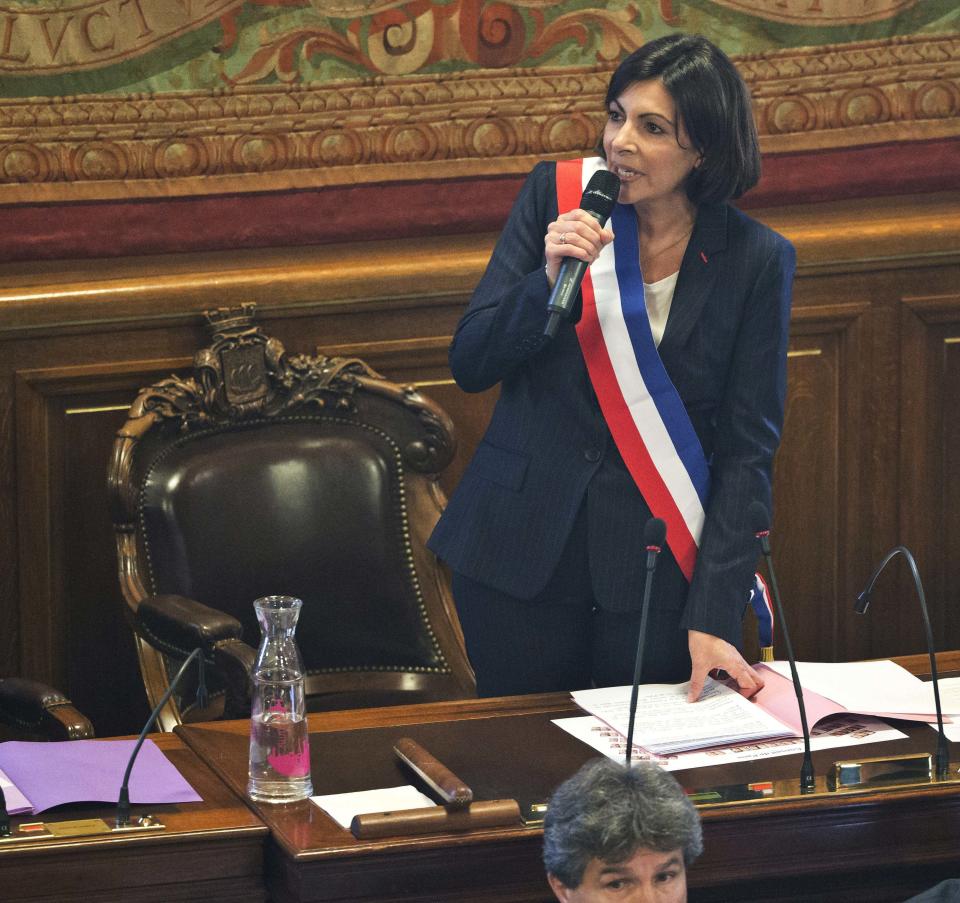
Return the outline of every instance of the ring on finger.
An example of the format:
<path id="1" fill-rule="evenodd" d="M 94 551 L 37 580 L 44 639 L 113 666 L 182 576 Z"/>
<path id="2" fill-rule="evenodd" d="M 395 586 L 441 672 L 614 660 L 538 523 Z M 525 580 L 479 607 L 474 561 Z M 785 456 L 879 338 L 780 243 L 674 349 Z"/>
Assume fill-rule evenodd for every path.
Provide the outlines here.
<path id="1" fill-rule="evenodd" d="M 561 245 L 566 244 L 566 238 L 567 234 L 566 232 L 562 232 L 559 237 L 559 242 Z"/>

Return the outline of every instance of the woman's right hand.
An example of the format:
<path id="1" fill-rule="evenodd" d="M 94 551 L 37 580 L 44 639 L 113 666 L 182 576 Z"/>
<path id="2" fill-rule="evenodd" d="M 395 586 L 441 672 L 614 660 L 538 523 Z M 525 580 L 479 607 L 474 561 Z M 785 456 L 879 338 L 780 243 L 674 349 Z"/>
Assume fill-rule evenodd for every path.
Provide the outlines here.
<path id="1" fill-rule="evenodd" d="M 603 227 L 590 215 L 579 208 L 563 214 L 549 224 L 545 239 L 546 274 L 551 288 L 555 285 L 563 258 L 571 257 L 582 260 L 589 265 L 595 261 L 604 247 L 613 240 L 614 234 L 609 225 Z"/>

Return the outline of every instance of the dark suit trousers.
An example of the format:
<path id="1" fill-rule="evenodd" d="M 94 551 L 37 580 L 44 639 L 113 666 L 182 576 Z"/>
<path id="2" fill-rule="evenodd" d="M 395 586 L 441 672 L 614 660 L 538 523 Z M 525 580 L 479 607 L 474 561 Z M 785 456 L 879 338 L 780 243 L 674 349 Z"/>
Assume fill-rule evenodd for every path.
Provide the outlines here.
<path id="1" fill-rule="evenodd" d="M 587 508 L 583 503 L 557 567 L 544 589 L 531 599 L 518 599 L 454 572 L 452 587 L 469 655 L 477 677 L 478 693 L 481 697 L 582 689 L 593 687 L 632 684 L 641 611 L 609 612 L 596 605 L 591 581 Z M 689 679 L 690 665 L 686 631 L 680 628 L 681 609 L 657 604 L 655 597 L 648 616 L 648 640 L 644 653 L 644 665 L 641 679 L 643 683 L 680 682 Z"/>

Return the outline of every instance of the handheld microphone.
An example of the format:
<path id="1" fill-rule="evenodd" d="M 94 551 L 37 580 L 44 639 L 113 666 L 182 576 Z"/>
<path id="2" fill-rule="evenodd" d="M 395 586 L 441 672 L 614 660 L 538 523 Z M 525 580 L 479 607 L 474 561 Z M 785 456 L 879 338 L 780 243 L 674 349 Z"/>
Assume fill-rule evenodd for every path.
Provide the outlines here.
<path id="1" fill-rule="evenodd" d="M 167 702 L 193 660 L 196 659 L 198 664 L 198 678 L 196 700 L 198 707 L 204 708 L 208 702 L 204 669 L 203 652 L 202 648 L 195 648 L 183 663 L 164 694 L 158 702 L 140 733 L 138 740 L 129 758 L 122 782 L 117 805 L 116 827 L 128 826 L 130 818 L 129 781 L 134 763 L 146 737 L 163 707 Z"/>
<path id="2" fill-rule="evenodd" d="M 567 257 L 562 262 L 557 279 L 550 296 L 547 307 L 548 317 L 543 335 L 554 338 L 561 319 L 568 319 L 587 268 L 587 262 L 578 259 Z M 593 217 L 601 226 L 605 225 L 616 203 L 620 186 L 620 180 L 616 175 L 606 170 L 598 170 L 590 179 L 580 201 L 580 208 Z"/>
<path id="3" fill-rule="evenodd" d="M 914 556 L 905 546 L 897 546 L 887 554 L 874 571 L 866 587 L 858 596 L 853 609 L 859 614 L 865 614 L 869 606 L 871 593 L 877 579 L 888 563 L 898 554 L 903 554 L 909 565 L 919 601 L 925 630 L 927 647 L 930 661 L 931 673 L 937 718 L 938 736 L 936 758 L 937 778 L 945 777 L 949 769 L 949 751 L 944 731 L 936 662 L 932 632 L 922 584 Z"/>
<path id="4" fill-rule="evenodd" d="M 628 730 L 626 741 L 626 764 L 628 768 L 631 762 L 636 709 L 638 697 L 638 690 L 642 668 L 647 621 L 653 574 L 655 570 L 658 556 L 665 542 L 667 528 L 665 522 L 658 518 L 649 518 L 644 529 L 644 540 L 647 552 L 646 567 L 646 575 L 641 610 L 641 619 L 639 628 L 629 715 Z"/>
<path id="5" fill-rule="evenodd" d="M 800 777 L 800 793 L 809 793 L 815 789 L 815 783 L 810 744 L 810 735 L 801 685 L 780 595 L 774 569 L 769 539 L 770 532 L 769 516 L 765 507 L 759 501 L 755 500 L 750 503 L 748 514 L 753 532 L 758 541 L 767 564 L 773 598 L 787 653 L 792 679 L 799 708 L 804 745 L 804 754 Z"/>

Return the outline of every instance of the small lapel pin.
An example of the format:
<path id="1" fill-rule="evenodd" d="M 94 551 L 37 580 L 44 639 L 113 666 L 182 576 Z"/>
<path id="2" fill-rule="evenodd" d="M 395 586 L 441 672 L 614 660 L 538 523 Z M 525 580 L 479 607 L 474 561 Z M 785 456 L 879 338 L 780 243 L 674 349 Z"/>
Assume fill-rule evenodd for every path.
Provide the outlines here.
<path id="1" fill-rule="evenodd" d="M 699 255 L 704 264 L 708 263 L 708 259 L 704 251 L 702 249 L 699 253 Z"/>

